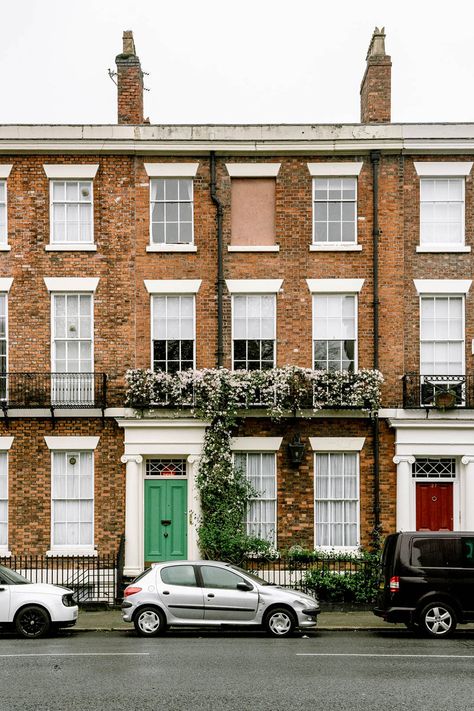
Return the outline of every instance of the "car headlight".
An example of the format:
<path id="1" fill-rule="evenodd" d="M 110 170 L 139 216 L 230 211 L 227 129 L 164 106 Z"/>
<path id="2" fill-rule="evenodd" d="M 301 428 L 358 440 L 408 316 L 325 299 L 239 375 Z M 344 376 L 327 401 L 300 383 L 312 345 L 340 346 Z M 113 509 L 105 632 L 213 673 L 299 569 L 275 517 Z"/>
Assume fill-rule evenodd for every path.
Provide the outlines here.
<path id="1" fill-rule="evenodd" d="M 76 605 L 77 604 L 73 597 L 73 593 L 69 593 L 62 596 L 62 602 L 64 606 L 68 607 L 72 607 Z"/>

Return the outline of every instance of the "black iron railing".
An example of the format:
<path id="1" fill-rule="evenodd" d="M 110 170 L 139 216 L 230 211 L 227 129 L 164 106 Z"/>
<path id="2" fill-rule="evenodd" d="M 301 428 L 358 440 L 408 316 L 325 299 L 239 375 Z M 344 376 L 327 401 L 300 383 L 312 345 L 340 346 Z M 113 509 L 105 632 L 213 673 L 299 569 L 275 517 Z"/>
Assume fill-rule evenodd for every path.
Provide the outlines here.
<path id="1" fill-rule="evenodd" d="M 33 583 L 49 583 L 63 586 L 73 590 L 75 599 L 79 603 L 102 603 L 111 605 L 115 603 L 117 590 L 117 556 L 113 555 L 89 556 L 54 556 L 16 555 L 9 557 L 0 557 L 0 564 L 10 568 L 21 574 Z"/>
<path id="2" fill-rule="evenodd" d="M 417 372 L 408 372 L 403 377 L 403 407 L 408 408 L 437 408 L 441 410 L 464 407 L 465 408 L 474 407 L 474 375 L 422 375 Z"/>
<path id="3" fill-rule="evenodd" d="M 8 408 L 26 409 L 35 408 L 96 408 L 105 409 L 107 392 L 107 378 L 105 373 L 8 373 L 0 375 L 0 404 L 3 409 Z"/>

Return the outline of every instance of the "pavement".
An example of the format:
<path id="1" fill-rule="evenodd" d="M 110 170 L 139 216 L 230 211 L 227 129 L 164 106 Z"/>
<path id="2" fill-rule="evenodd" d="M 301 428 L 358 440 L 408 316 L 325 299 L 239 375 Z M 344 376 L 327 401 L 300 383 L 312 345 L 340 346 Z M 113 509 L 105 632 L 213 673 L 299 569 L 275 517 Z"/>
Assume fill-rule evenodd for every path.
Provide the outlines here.
<path id="1" fill-rule="evenodd" d="M 377 617 L 370 611 L 353 611 L 349 612 L 333 611 L 322 611 L 318 617 L 318 629 L 325 630 L 341 631 L 388 629 L 405 629 L 404 624 L 390 624 Z M 80 610 L 77 623 L 72 629 L 76 631 L 110 631 L 133 630 L 133 625 L 122 621 L 121 611 L 117 609 L 90 611 Z M 474 629 L 474 625 L 469 626 Z"/>

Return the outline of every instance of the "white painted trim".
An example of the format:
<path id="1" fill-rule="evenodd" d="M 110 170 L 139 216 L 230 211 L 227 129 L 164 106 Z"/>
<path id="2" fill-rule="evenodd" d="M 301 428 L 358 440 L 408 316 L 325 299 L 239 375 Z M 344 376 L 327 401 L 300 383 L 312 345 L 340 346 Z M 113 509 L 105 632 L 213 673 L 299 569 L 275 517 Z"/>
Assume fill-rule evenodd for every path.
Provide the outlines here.
<path id="1" fill-rule="evenodd" d="M 159 177 L 195 177 L 199 167 L 199 162 L 193 162 L 191 163 L 144 163 L 144 167 L 148 176 L 152 178 Z"/>
<path id="2" fill-rule="evenodd" d="M 234 451 L 257 452 L 265 452 L 263 451 L 275 452 L 280 449 L 283 437 L 237 437 L 231 439 L 231 450 Z"/>
<path id="3" fill-rule="evenodd" d="M 459 244 L 460 245 L 448 244 L 425 244 L 421 245 L 416 245 L 416 253 L 471 253 L 471 247 Z"/>
<path id="4" fill-rule="evenodd" d="M 52 278 L 44 277 L 44 281 L 47 289 L 50 292 L 95 292 L 99 282 L 99 278 L 91 277 L 56 277 Z"/>
<path id="5" fill-rule="evenodd" d="M 353 452 L 362 450 L 365 442 L 365 437 L 310 437 L 309 441 L 313 451 L 318 452 Z"/>
<path id="6" fill-rule="evenodd" d="M 11 246 L 6 244 L 0 244 L 0 252 L 7 252 L 12 250 Z"/>
<path id="7" fill-rule="evenodd" d="M 360 452 L 354 451 L 346 453 L 350 454 L 355 453 L 357 461 L 357 517 L 356 546 L 328 546 L 318 545 L 316 540 L 317 528 L 317 521 L 316 493 L 317 489 L 316 482 L 316 458 L 319 452 L 314 450 L 313 459 L 313 504 L 314 508 L 313 519 L 313 534 L 314 548 L 321 551 L 350 552 L 357 552 L 360 545 L 361 528 L 360 524 L 361 514 L 361 487 L 360 464 Z M 340 438 L 343 439 L 366 439 L 364 438 Z M 334 453 L 335 450 L 325 450 L 329 453 Z M 310 438 L 310 442 L 314 439 L 320 439 L 318 438 Z M 332 438 L 320 438 L 322 439 L 334 439 Z"/>
<path id="8" fill-rule="evenodd" d="M 362 251 L 362 245 L 353 243 L 339 243 L 335 244 L 323 243 L 314 243 L 309 246 L 309 252 L 349 252 Z"/>
<path id="9" fill-rule="evenodd" d="M 336 162 L 338 163 L 329 162 L 325 163 L 321 162 L 322 163 L 306 163 L 311 176 L 315 177 L 348 176 L 346 177 L 359 176 L 364 162 Z"/>
<path id="10" fill-rule="evenodd" d="M 260 246 L 244 245 L 229 245 L 228 248 L 228 252 L 280 252 L 280 245 L 264 245 Z"/>
<path id="11" fill-rule="evenodd" d="M 449 177 L 468 176 L 470 173 L 474 162 L 454 161 L 436 162 L 426 161 L 421 162 L 415 161 L 414 166 L 419 177 Z"/>
<path id="12" fill-rule="evenodd" d="M 432 294 L 436 295 L 449 294 L 467 294 L 472 284 L 472 280 L 442 279 L 413 279 L 416 290 L 420 294 Z"/>
<path id="13" fill-rule="evenodd" d="M 192 244 L 152 244 L 146 246 L 146 252 L 163 253 L 178 253 L 176 252 L 184 253 L 188 252 L 189 253 L 197 252 L 197 247 Z"/>
<path id="14" fill-rule="evenodd" d="M 155 299 L 159 297 L 159 294 L 151 294 L 150 297 L 150 367 L 153 371 L 154 357 L 154 334 L 155 312 Z M 196 369 L 196 345 L 197 341 L 196 328 L 196 298 L 195 294 L 190 295 L 181 293 L 176 296 L 184 296 L 187 298 L 192 298 L 193 306 L 193 369 Z M 167 298 L 168 294 L 164 296 Z"/>
<path id="15" fill-rule="evenodd" d="M 91 556 L 98 557 L 98 552 L 94 547 L 82 546 L 75 546 L 65 547 L 61 547 L 55 548 L 46 552 L 47 557 L 74 556 Z"/>
<path id="16" fill-rule="evenodd" d="M 283 283 L 283 279 L 226 279 L 226 284 L 229 292 L 232 293 L 243 294 L 266 293 L 277 293 L 281 288 Z"/>
<path id="17" fill-rule="evenodd" d="M 97 251 L 97 245 L 90 243 L 51 243 L 46 245 L 45 246 L 45 251 L 52 251 L 50 252 L 59 251 Z"/>
<path id="18" fill-rule="evenodd" d="M 363 279 L 306 279 L 309 290 L 312 293 L 336 293 L 340 292 L 355 293 L 359 293 L 361 290 L 365 280 Z"/>
<path id="19" fill-rule="evenodd" d="M 43 168 L 48 179 L 75 179 L 79 180 L 84 179 L 91 179 L 95 178 L 97 172 L 100 164 L 69 164 L 63 165 L 53 164 L 43 164 Z"/>
<path id="20" fill-rule="evenodd" d="M 44 438 L 48 449 L 55 451 L 92 450 L 96 449 L 101 438 L 97 436 L 46 436 Z"/>
<path id="21" fill-rule="evenodd" d="M 183 279 L 173 280 L 164 280 L 144 280 L 145 287 L 149 294 L 184 294 L 197 293 L 201 287 L 202 280 Z"/>
<path id="22" fill-rule="evenodd" d="M 4 278 L 0 278 L 0 292 L 8 293 L 9 292 L 13 282 L 13 277 L 6 277 Z"/>
<path id="23" fill-rule="evenodd" d="M 6 451 L 10 450 L 14 440 L 13 436 L 9 437 L 5 436 L 1 436 L 3 437 L 0 437 L 0 451 Z"/>
<path id="24" fill-rule="evenodd" d="M 6 179 L 9 177 L 11 170 L 13 166 L 12 164 L 0 164 L 0 179 Z"/>
<path id="25" fill-rule="evenodd" d="M 238 178 L 269 177 L 276 177 L 278 174 L 282 163 L 226 163 L 225 165 L 230 177 Z"/>

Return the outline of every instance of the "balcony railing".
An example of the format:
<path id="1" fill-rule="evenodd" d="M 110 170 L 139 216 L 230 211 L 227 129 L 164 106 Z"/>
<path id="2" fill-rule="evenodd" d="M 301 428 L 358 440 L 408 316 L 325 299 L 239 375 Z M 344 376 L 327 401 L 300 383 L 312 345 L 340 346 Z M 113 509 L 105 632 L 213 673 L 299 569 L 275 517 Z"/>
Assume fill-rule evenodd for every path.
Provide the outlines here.
<path id="1" fill-rule="evenodd" d="M 7 373 L 0 375 L 0 404 L 3 410 L 18 409 L 47 408 L 51 409 L 64 408 L 95 408 L 104 410 L 106 406 L 107 384 L 106 374 L 102 373 Z"/>
<path id="2" fill-rule="evenodd" d="M 417 372 L 405 373 L 403 380 L 403 407 L 408 408 L 436 408 L 443 410 L 454 408 L 467 408 L 474 407 L 474 375 L 422 375 Z"/>

